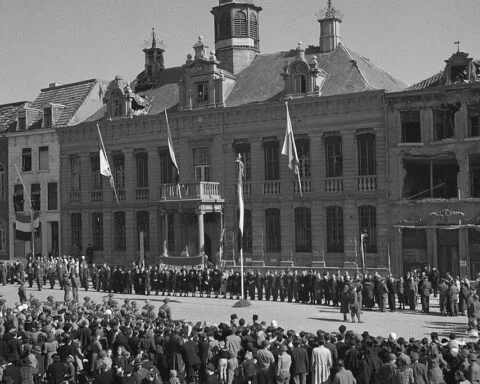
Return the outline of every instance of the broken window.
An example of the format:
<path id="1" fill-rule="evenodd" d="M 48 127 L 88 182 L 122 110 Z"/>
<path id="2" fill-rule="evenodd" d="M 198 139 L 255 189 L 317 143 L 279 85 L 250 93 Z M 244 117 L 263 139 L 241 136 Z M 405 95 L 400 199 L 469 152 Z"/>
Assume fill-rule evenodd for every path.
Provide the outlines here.
<path id="1" fill-rule="evenodd" d="M 421 142 L 421 133 L 420 114 L 420 110 L 410 110 L 406 111 L 400 111 L 401 119 L 401 141 L 404 143 L 416 143 Z"/>
<path id="2" fill-rule="evenodd" d="M 433 110 L 434 137 L 434 141 L 438 141 L 454 137 L 455 133 L 455 115 L 460 107 L 460 103 L 456 103 L 454 104 L 449 104 Z"/>
<path id="3" fill-rule="evenodd" d="M 409 199 L 442 198 L 457 198 L 457 175 L 459 171 L 459 167 L 456 158 L 452 158 L 434 159 L 403 159 L 403 167 L 405 174 L 403 184 L 403 197 Z"/>
<path id="4" fill-rule="evenodd" d="M 470 157 L 470 187 L 471 197 L 477 198 L 480 197 L 480 155 L 473 155 L 471 156 Z"/>
<path id="5" fill-rule="evenodd" d="M 451 79 L 452 83 L 463 83 L 468 82 L 468 69 L 467 65 L 459 65 L 457 66 L 452 66 L 451 69 Z"/>
<path id="6" fill-rule="evenodd" d="M 476 137 L 480 136 L 480 104 L 476 104 L 478 105 L 469 105 L 468 108 L 468 114 L 469 132 L 469 136 L 472 137 Z"/>

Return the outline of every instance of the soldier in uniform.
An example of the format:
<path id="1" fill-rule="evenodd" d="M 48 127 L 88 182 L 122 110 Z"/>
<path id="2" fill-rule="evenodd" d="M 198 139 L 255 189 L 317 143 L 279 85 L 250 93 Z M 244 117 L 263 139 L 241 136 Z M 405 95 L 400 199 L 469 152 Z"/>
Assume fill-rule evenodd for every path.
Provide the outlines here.
<path id="1" fill-rule="evenodd" d="M 192 297 L 195 297 L 196 295 L 197 283 L 197 272 L 193 266 L 192 267 L 189 271 L 188 276 L 188 291 L 192 293 Z"/>
<path id="2" fill-rule="evenodd" d="M 216 267 L 215 267 L 212 272 L 212 285 L 213 291 L 215 295 L 215 298 L 219 298 L 218 297 L 220 291 L 221 279 L 221 271 Z"/>
<path id="3" fill-rule="evenodd" d="M 458 307 L 459 295 L 460 291 L 455 282 L 452 282 L 449 289 L 448 293 L 449 303 L 449 312 L 450 316 L 458 316 Z"/>
<path id="4" fill-rule="evenodd" d="M 75 270 L 73 270 L 71 274 L 71 285 L 72 289 L 73 301 L 75 301 L 77 303 L 79 302 L 79 298 L 78 291 L 81 286 L 81 282 L 79 276 Z"/>
<path id="5" fill-rule="evenodd" d="M 265 279 L 262 273 L 262 272 L 257 270 L 256 283 L 256 285 L 258 300 L 263 300 L 263 294 Z"/>
<path id="6" fill-rule="evenodd" d="M 150 270 L 151 269 L 147 268 L 143 270 L 144 286 L 144 291 L 148 297 L 151 293 L 151 275 Z"/>
<path id="7" fill-rule="evenodd" d="M 31 261 L 30 260 L 27 264 L 26 270 L 28 285 L 29 283 L 29 288 L 31 288 L 33 287 L 34 275 L 34 269 L 33 265 Z"/>
<path id="8" fill-rule="evenodd" d="M 423 278 L 420 290 L 421 295 L 422 311 L 422 312 L 427 313 L 429 313 L 430 305 L 430 296 L 433 291 L 432 284 L 428 279 L 427 275 L 424 275 Z"/>
<path id="9" fill-rule="evenodd" d="M 397 285 L 393 276 L 391 275 L 390 275 L 387 281 L 388 299 L 388 303 L 390 311 L 394 312 L 396 309 L 395 303 L 396 297 L 396 291 Z"/>
<path id="10" fill-rule="evenodd" d="M 266 301 L 269 301 L 270 300 L 273 284 L 273 277 L 270 271 L 271 270 L 267 270 L 265 277 L 265 297 Z"/>
<path id="11" fill-rule="evenodd" d="M 204 297 L 203 296 L 205 293 L 206 297 L 210 297 L 211 291 L 211 281 L 210 272 L 207 268 L 203 270 L 202 275 L 202 288 L 200 292 L 200 297 Z"/>
<path id="12" fill-rule="evenodd" d="M 34 264 L 34 268 L 35 282 L 36 280 L 38 290 L 40 291 L 42 290 L 43 280 L 43 268 L 39 261 L 37 260 Z"/>
<path id="13" fill-rule="evenodd" d="M 64 301 L 67 302 L 70 300 L 71 284 L 71 280 L 69 275 L 67 271 L 65 271 L 62 277 L 62 284 L 64 292 Z"/>
<path id="14" fill-rule="evenodd" d="M 245 297 L 247 292 L 247 290 L 250 298 L 250 300 L 255 300 L 255 290 L 256 284 L 255 277 L 252 270 L 249 270 L 246 277 L 246 284 Z"/>
<path id="15" fill-rule="evenodd" d="M 82 256 L 82 260 L 80 264 L 80 278 L 82 285 L 85 289 L 85 291 L 88 291 L 89 285 L 89 270 L 88 265 L 86 261 L 84 256 Z"/>
<path id="16" fill-rule="evenodd" d="M 276 270 L 273 274 L 272 291 L 272 299 L 273 301 L 277 301 L 278 299 L 280 288 L 280 281 L 281 279 Z"/>
<path id="17" fill-rule="evenodd" d="M 289 270 L 286 276 L 286 294 L 288 302 L 290 302 L 290 304 L 293 300 L 294 291 L 293 284 L 294 283 L 293 276 L 293 272 Z"/>
<path id="18" fill-rule="evenodd" d="M 445 316 L 446 315 L 447 307 L 447 296 L 449 289 L 449 287 L 444 278 L 441 278 L 437 288 L 438 288 L 439 298 L 439 303 L 440 311 L 441 315 Z"/>
<path id="19" fill-rule="evenodd" d="M 381 278 L 379 283 L 377 285 L 377 291 L 376 295 L 378 299 L 378 302 L 379 308 L 381 312 L 385 312 L 388 298 L 389 296 L 389 292 L 388 287 L 384 279 L 385 278 Z"/>

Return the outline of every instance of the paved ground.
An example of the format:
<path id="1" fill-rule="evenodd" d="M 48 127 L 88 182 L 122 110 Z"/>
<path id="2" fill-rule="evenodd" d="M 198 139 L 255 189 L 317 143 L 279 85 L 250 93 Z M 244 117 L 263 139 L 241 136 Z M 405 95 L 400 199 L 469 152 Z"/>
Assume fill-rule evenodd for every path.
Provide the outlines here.
<path id="1" fill-rule="evenodd" d="M 336 331 L 342 323 L 342 316 L 337 308 L 323 306 L 265 301 L 252 301 L 251 307 L 241 308 L 232 308 L 236 300 L 192 297 L 170 297 L 173 317 L 195 321 L 205 321 L 212 323 L 229 322 L 230 314 L 235 313 L 250 323 L 253 314 L 257 314 L 261 321 L 267 321 L 276 320 L 279 325 L 285 329 L 312 331 L 320 329 L 327 331 Z M 427 315 L 420 312 L 402 311 L 381 313 L 377 311 L 365 311 L 362 317 L 363 323 L 357 324 L 346 323 L 347 327 L 357 332 L 362 332 L 366 330 L 373 335 L 380 335 L 386 337 L 392 331 L 396 332 L 398 336 L 422 338 L 427 336 L 433 331 L 437 331 L 441 335 L 447 335 L 453 331 L 464 336 L 466 331 L 466 317 L 443 317 L 439 315 L 437 300 L 433 299 L 432 307 L 432 313 Z M 163 302 L 163 296 L 121 295 L 113 295 L 116 299 L 122 302 L 127 297 L 136 301 L 141 308 L 147 299 L 158 308 Z M 27 296 L 31 293 L 36 297 L 44 301 L 48 295 L 54 296 L 56 300 L 63 300 L 63 292 L 59 289 L 44 289 L 40 292 L 35 289 L 27 289 Z M 18 299 L 18 285 L 0 286 L 0 292 L 7 300 L 7 304 L 13 305 Z M 81 302 L 86 295 L 96 302 L 101 302 L 106 293 L 90 291 L 86 292 L 82 289 L 79 294 Z"/>

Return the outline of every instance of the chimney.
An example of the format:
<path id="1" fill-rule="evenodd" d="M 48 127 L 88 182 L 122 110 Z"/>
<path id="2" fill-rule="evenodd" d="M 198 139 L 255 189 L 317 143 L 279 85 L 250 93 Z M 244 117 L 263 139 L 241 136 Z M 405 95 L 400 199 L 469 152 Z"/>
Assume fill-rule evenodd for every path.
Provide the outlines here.
<path id="1" fill-rule="evenodd" d="M 341 40 L 340 33 L 340 24 L 342 21 L 343 15 L 339 9 L 334 7 L 331 0 L 328 0 L 328 4 L 326 8 L 321 11 L 323 18 L 317 20 L 320 24 L 320 36 L 319 40 L 320 52 L 325 53 L 334 51 L 337 47 Z"/>
<path id="2" fill-rule="evenodd" d="M 54 82 L 49 84 L 49 88 L 54 88 L 62 85 L 63 84 L 59 83 Z"/>

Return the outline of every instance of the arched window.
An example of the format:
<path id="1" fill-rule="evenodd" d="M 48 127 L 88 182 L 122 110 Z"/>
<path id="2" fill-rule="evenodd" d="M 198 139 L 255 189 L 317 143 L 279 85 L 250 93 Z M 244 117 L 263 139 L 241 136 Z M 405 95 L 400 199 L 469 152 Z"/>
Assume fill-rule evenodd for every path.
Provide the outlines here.
<path id="1" fill-rule="evenodd" d="M 6 196 L 5 173 L 5 170 L 3 165 L 1 163 L 0 165 L 0 200 L 5 200 Z"/>
<path id="2" fill-rule="evenodd" d="M 235 13 L 234 22 L 234 36 L 237 37 L 246 37 L 248 36 L 247 25 L 247 18 L 246 14 L 242 11 L 238 11 Z"/>
<path id="3" fill-rule="evenodd" d="M 253 39 L 257 40 L 258 38 L 258 27 L 257 16 L 253 13 L 251 13 L 250 16 L 250 37 Z"/>
<path id="4" fill-rule="evenodd" d="M 218 38 L 222 39 L 225 38 L 231 37 L 231 20 L 230 13 L 225 13 L 220 16 L 219 30 L 219 34 Z"/>
<path id="5" fill-rule="evenodd" d="M 295 88 L 294 93 L 297 94 L 306 93 L 306 76 L 302 74 L 298 75 L 297 74 L 294 78 L 294 84 Z"/>

